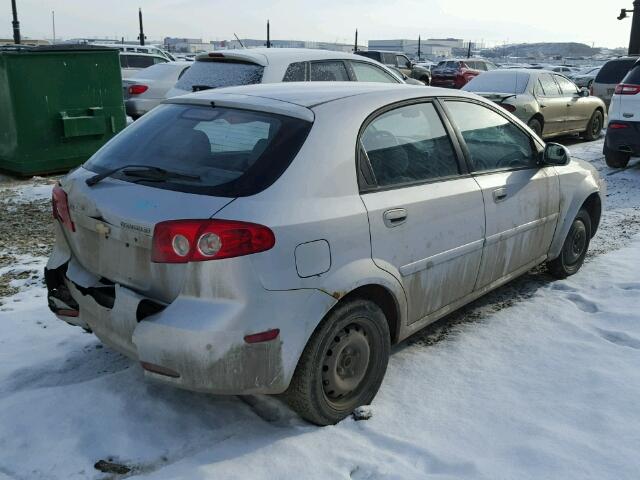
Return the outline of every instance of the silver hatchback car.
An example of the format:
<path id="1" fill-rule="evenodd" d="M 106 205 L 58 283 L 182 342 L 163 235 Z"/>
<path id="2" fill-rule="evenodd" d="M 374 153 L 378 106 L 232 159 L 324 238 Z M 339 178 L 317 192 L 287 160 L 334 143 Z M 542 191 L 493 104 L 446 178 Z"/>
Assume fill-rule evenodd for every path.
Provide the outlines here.
<path id="1" fill-rule="evenodd" d="M 570 158 L 564 146 L 542 143 L 527 126 L 491 102 L 470 93 L 442 89 L 354 82 L 257 85 L 201 92 L 171 99 L 127 128 L 53 189 L 53 205 L 57 240 L 46 269 L 49 305 L 59 318 L 94 332 L 105 344 L 139 361 L 147 377 L 188 389 L 219 394 L 282 394 L 301 416 L 319 425 L 333 424 L 373 399 L 385 375 L 391 345 L 544 261 L 558 278 L 577 272 L 599 223 L 604 189 L 596 171 L 587 164 Z"/>

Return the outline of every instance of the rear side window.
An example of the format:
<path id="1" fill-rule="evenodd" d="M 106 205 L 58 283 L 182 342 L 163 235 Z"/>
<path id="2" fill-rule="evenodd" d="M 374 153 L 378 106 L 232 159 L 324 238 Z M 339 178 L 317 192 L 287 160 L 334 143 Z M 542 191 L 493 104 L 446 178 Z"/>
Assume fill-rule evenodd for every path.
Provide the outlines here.
<path id="1" fill-rule="evenodd" d="M 216 88 L 261 83 L 263 72 L 263 67 L 256 64 L 245 62 L 215 61 L 206 61 L 195 61 L 192 65 L 176 84 L 177 88 L 188 91 L 194 91 L 194 85 L 196 90 L 208 88 Z"/>
<path id="2" fill-rule="evenodd" d="M 542 74 L 539 78 L 539 83 L 542 90 L 540 93 L 544 96 L 549 97 L 553 97 L 560 96 L 560 91 L 558 85 L 550 74 Z"/>
<path id="3" fill-rule="evenodd" d="M 312 62 L 310 65 L 310 81 L 350 81 L 345 65 L 342 61 L 325 61 L 321 62 Z"/>
<path id="4" fill-rule="evenodd" d="M 396 55 L 392 53 L 382 53 L 382 63 L 389 65 L 396 66 Z"/>
<path id="5" fill-rule="evenodd" d="M 621 83 L 640 85 L 640 63 L 637 63 L 627 74 L 624 78 Z"/>
<path id="6" fill-rule="evenodd" d="M 595 79 L 595 83 L 610 84 L 617 84 L 621 82 L 624 77 L 633 66 L 636 60 L 634 59 L 621 59 L 617 60 L 612 60 L 603 65 Z"/>
<path id="7" fill-rule="evenodd" d="M 87 169 L 100 173 L 131 164 L 155 167 L 179 174 L 162 181 L 128 177 L 125 171 L 114 173 L 113 177 L 164 189 L 216 196 L 233 197 L 252 195 L 267 188 L 286 170 L 304 142 L 311 127 L 311 123 L 291 117 L 260 112 L 219 107 L 166 104 L 158 107 L 123 131 L 101 149 L 84 165 Z"/>
<path id="8" fill-rule="evenodd" d="M 355 76 L 356 81 L 365 82 L 399 83 L 399 81 L 383 70 L 379 67 L 362 62 L 350 62 L 351 67 Z"/>
<path id="9" fill-rule="evenodd" d="M 377 185 L 382 186 L 389 186 L 448 177 L 459 174 L 457 160 L 450 140 L 439 116 L 431 102 L 401 107 L 384 113 L 371 122 L 365 129 L 361 137 L 361 143 L 368 157 Z"/>
<path id="10" fill-rule="evenodd" d="M 446 106 L 451 116 L 461 133 L 469 152 L 473 171 L 478 172 L 506 169 L 536 167 L 537 163 L 537 152 L 534 148 L 531 138 L 513 123 L 487 107 L 473 103 L 457 101 L 446 101 Z"/>
<path id="11" fill-rule="evenodd" d="M 283 78 L 283 82 L 293 82 L 306 81 L 307 77 L 307 62 L 296 62 L 289 65 L 287 69 Z"/>

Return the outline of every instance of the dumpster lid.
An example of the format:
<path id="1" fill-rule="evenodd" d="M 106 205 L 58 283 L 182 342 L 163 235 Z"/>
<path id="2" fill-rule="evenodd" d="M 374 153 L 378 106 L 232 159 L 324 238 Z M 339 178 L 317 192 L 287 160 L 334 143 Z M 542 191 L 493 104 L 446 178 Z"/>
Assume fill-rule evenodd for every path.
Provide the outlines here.
<path id="1" fill-rule="evenodd" d="M 8 45 L 0 45 L 0 53 L 38 53 L 61 52 L 68 52 L 89 51 L 93 52 L 98 51 L 113 51 L 118 49 L 117 44 L 112 47 L 100 46 L 89 44 L 68 44 L 46 45 L 37 46 L 8 44 Z"/>

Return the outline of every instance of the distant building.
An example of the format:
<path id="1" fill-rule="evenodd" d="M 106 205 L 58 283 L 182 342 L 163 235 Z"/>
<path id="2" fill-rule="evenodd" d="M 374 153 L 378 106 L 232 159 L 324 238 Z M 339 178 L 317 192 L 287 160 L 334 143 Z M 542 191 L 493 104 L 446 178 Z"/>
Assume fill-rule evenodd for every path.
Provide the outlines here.
<path id="1" fill-rule="evenodd" d="M 396 39 L 392 40 L 368 40 L 368 50 L 377 50 L 401 52 L 413 57 L 417 57 L 418 53 L 418 40 L 406 39 Z M 451 56 L 452 51 L 452 47 L 431 42 L 432 41 L 423 41 L 420 45 L 420 50 L 421 56 L 431 58 Z"/>
<path id="2" fill-rule="evenodd" d="M 207 43 L 203 42 L 201 38 L 186 38 L 166 37 L 163 42 L 166 50 L 171 52 L 186 53 L 193 53 L 205 51 L 211 51 L 215 49 L 213 42 Z"/>
<path id="3" fill-rule="evenodd" d="M 453 48 L 465 48 L 465 42 L 463 39 L 451 38 L 440 38 L 442 39 L 435 38 L 427 39 L 427 42 L 441 45 L 446 46 Z"/>

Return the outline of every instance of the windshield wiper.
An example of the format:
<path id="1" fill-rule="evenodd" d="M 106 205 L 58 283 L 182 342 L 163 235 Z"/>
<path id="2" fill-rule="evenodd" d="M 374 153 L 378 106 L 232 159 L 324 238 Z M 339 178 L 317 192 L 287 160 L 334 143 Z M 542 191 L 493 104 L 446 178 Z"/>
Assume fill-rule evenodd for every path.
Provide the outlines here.
<path id="1" fill-rule="evenodd" d="M 90 187 L 96 184 L 105 178 L 119 171 L 123 171 L 124 175 L 157 181 L 165 180 L 169 178 L 174 178 L 192 180 L 200 180 L 200 176 L 183 174 L 175 172 L 171 172 L 159 167 L 153 167 L 155 166 L 130 164 L 131 165 L 124 165 L 93 176 L 85 180 L 85 183 Z"/>

